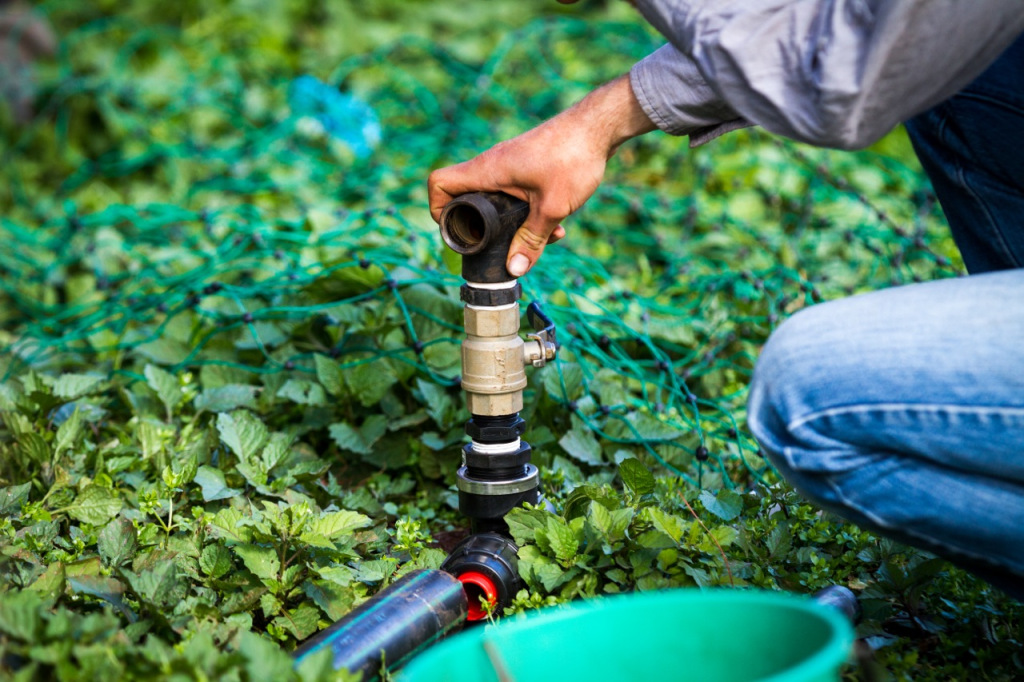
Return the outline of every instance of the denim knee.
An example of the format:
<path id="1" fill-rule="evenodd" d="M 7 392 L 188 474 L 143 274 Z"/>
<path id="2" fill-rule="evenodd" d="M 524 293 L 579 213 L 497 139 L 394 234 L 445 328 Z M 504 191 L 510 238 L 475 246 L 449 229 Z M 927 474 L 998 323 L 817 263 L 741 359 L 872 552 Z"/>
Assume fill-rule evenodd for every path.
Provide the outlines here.
<path id="1" fill-rule="evenodd" d="M 851 328 L 851 303 L 858 303 L 848 299 L 813 306 L 798 313 L 782 324 L 772 335 L 762 351 L 755 369 L 748 400 L 748 425 L 768 458 L 782 477 L 807 498 L 822 507 L 861 524 L 877 527 L 861 508 L 852 506 L 835 485 L 837 478 L 851 472 L 873 470 L 887 466 L 879 457 L 856 444 L 859 432 L 847 423 L 817 416 L 837 406 L 857 404 L 866 397 L 860 392 L 845 393 L 833 383 L 833 377 L 871 372 L 858 362 L 857 348 L 864 342 Z"/>
<path id="2" fill-rule="evenodd" d="M 1015 344 L 1023 332 L 1024 308 L 1017 297 L 1024 271 L 1019 270 L 889 289 L 813 306 L 792 316 L 769 338 L 756 365 L 748 401 L 748 426 L 779 473 L 809 500 L 861 526 L 946 556 L 997 584 L 1004 572 L 1018 586 L 1024 574 L 1024 472 L 1019 454 L 1024 425 L 1023 362 Z"/>
<path id="3" fill-rule="evenodd" d="M 748 423 L 753 434 L 774 464 L 784 470 L 801 468 L 791 457 L 797 449 L 807 455 L 819 449 L 803 435 L 791 430 L 790 425 L 819 408 L 817 403 L 827 384 L 828 365 L 835 361 L 835 348 L 828 342 L 821 342 L 842 323 L 831 315 L 832 304 L 823 304 L 802 311 L 785 321 L 771 336 L 760 354 L 751 383 L 748 401 Z M 822 443 L 820 457 L 828 459 L 831 448 Z M 834 468 L 826 461 L 819 461 L 819 465 L 826 470 Z M 800 456 L 798 461 L 807 462 L 808 456 Z"/>

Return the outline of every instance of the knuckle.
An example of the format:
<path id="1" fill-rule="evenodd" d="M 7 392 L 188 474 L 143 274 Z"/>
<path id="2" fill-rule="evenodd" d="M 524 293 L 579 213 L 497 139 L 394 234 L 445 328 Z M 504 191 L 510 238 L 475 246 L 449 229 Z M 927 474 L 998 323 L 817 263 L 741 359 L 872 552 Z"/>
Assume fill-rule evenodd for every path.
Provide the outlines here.
<path id="1" fill-rule="evenodd" d="M 538 251 L 542 249 L 548 238 L 547 235 L 539 235 L 528 229 L 524 228 L 518 232 L 518 237 L 527 248 L 533 251 Z"/>

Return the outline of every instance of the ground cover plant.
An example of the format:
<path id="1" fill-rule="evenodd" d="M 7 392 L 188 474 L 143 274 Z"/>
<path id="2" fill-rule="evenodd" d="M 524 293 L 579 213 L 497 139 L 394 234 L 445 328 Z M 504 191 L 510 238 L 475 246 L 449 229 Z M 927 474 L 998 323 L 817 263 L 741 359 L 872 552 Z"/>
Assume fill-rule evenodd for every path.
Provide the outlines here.
<path id="1" fill-rule="evenodd" d="M 431 168 L 462 159 L 558 111 L 659 44 L 625 3 L 562 8 L 541 0 L 465 3 L 362 2 L 45 3 L 62 44 L 60 55 L 36 70 L 36 117 L 28 125 L 0 122 L 0 573 L 0 674 L 15 679 L 334 679 L 322 657 L 293 672 L 288 651 L 409 570 L 437 566 L 466 530 L 452 487 L 466 416 L 458 386 L 459 280 L 426 212 L 425 179 Z M 570 235 L 523 281 L 526 298 L 543 300 L 564 345 L 558 362 L 531 373 L 525 416 L 552 510 L 519 509 L 508 518 L 527 585 L 508 614 L 574 599 L 673 586 L 748 586 L 808 593 L 834 583 L 854 588 L 866 610 L 860 633 L 877 666 L 896 679 L 1013 679 L 1020 676 L 1021 606 L 948 564 L 864 532 L 812 507 L 777 479 L 744 426 L 745 388 L 758 350 L 772 329 L 799 308 L 859 291 L 958 274 L 961 269 L 930 191 L 899 131 L 865 153 L 841 154 L 792 145 L 752 129 L 690 152 L 682 141 L 655 134 L 626 146 L 610 167 L 608 182 L 570 225 Z"/>

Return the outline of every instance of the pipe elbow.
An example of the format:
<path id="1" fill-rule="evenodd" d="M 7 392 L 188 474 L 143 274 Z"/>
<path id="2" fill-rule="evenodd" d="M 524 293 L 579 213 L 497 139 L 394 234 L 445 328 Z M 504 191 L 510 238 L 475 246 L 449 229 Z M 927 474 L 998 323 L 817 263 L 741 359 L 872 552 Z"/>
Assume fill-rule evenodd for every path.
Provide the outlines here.
<path id="1" fill-rule="evenodd" d="M 448 203 L 442 210 L 439 222 L 440 233 L 445 244 L 463 257 L 462 275 L 467 282 L 480 283 L 500 283 L 516 280 L 505 268 L 507 256 L 516 232 L 525 220 L 529 212 L 529 203 L 500 192 L 479 192 L 460 195 Z"/>

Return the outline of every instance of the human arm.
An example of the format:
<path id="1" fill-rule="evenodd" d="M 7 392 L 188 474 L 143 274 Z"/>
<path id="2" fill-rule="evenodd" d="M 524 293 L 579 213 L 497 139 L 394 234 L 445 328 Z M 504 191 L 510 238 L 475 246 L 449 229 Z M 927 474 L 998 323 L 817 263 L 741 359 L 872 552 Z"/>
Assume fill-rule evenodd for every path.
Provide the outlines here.
<path id="1" fill-rule="evenodd" d="M 634 5 L 672 42 L 633 67 L 628 83 L 620 79 L 588 96 L 580 105 L 468 162 L 434 172 L 429 181 L 431 211 L 436 220 L 450 197 L 469 191 L 502 190 L 532 203 L 530 215 L 509 251 L 509 272 L 522 275 L 518 254 L 532 267 L 548 242 L 565 235 L 558 222 L 581 206 L 599 185 L 607 159 L 621 141 L 656 127 L 675 135 L 689 135 L 693 145 L 743 125 L 758 124 L 772 132 L 821 146 L 856 148 L 872 143 L 902 120 L 948 97 L 971 81 L 1024 30 L 1024 1 L 1010 0 L 635 0 Z"/>
<path id="2" fill-rule="evenodd" d="M 520 276 L 536 263 L 546 245 L 565 235 L 560 222 L 583 205 L 600 184 L 608 160 L 625 140 L 656 129 L 637 101 L 627 76 L 622 76 L 593 91 L 577 104 L 529 131 L 497 145 L 468 161 L 432 172 L 427 183 L 431 214 L 438 221 L 443 206 L 457 195 L 473 191 L 503 191 L 530 203 L 530 214 L 515 236 L 509 252 L 507 268 L 512 275 Z"/>

